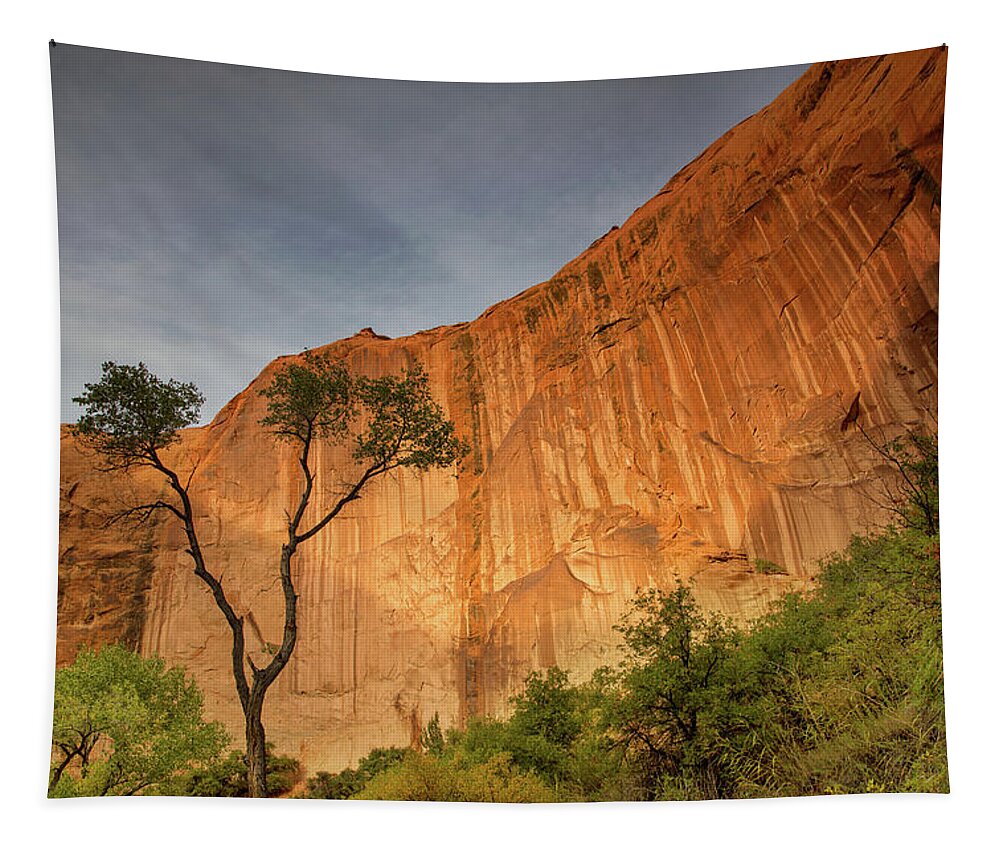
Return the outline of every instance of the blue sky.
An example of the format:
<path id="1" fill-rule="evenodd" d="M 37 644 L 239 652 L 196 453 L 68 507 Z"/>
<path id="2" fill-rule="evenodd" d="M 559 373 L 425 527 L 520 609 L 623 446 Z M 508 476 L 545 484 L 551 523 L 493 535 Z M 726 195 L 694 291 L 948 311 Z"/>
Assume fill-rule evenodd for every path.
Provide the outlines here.
<path id="1" fill-rule="evenodd" d="M 351 335 L 364 326 L 391 337 L 474 318 L 491 305 L 547 278 L 659 190 L 673 174 L 729 128 L 766 104 L 807 69 L 807 65 L 687 76 L 538 84 L 426 83 L 284 72 L 61 45 L 52 50 L 61 268 L 62 420 L 74 422 L 80 410 L 69 400 L 99 376 L 102 361 L 145 362 L 160 376 L 194 381 L 206 396 L 205 422 L 274 357 Z"/>

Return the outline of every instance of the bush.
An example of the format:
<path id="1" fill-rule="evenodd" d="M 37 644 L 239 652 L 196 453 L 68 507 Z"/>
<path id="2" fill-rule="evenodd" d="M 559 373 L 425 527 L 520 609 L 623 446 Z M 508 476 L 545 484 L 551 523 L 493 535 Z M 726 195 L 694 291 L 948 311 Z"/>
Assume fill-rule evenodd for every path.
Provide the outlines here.
<path id="1" fill-rule="evenodd" d="M 738 645 L 740 635 L 731 622 L 715 613 L 703 613 L 698 607 L 688 586 L 680 585 L 669 594 L 655 589 L 637 595 L 631 613 L 618 628 L 625 640 L 625 658 L 614 681 L 616 693 L 609 712 L 615 740 L 625 759 L 640 766 L 640 771 L 647 779 L 647 794 L 655 796 L 665 774 L 678 779 L 685 791 L 684 797 L 713 798 L 726 795 L 730 788 L 718 748 L 728 725 L 741 722 L 731 716 L 741 712 L 741 704 L 733 698 L 733 686 L 739 684 L 727 675 L 727 661 Z"/>
<path id="2" fill-rule="evenodd" d="M 305 797 L 312 799 L 335 799 L 344 800 L 361 791 L 364 784 L 359 774 L 351 768 L 335 774 L 321 770 L 307 780 Z"/>
<path id="3" fill-rule="evenodd" d="M 468 763 L 459 758 L 446 759 L 411 752 L 397 765 L 373 779 L 356 798 L 364 800 L 391 800 L 513 803 L 550 802 L 557 800 L 554 792 L 536 775 L 521 770 L 513 762 L 509 754 L 501 753 L 490 758 L 484 763 Z"/>
<path id="4" fill-rule="evenodd" d="M 393 747 L 374 749 L 360 761 L 356 769 L 346 769 L 336 774 L 322 771 L 307 780 L 306 797 L 318 799 L 348 799 L 361 792 L 370 781 L 404 759 L 410 750 L 402 748 Z"/>
<path id="5" fill-rule="evenodd" d="M 536 775 L 552 786 L 561 789 L 563 794 L 578 796 L 583 793 L 582 786 L 593 784 L 593 777 L 585 784 L 579 775 L 582 770 L 594 772 L 593 749 L 578 748 L 578 742 L 584 729 L 586 712 L 592 712 L 593 692 L 586 697 L 581 688 L 570 686 L 567 673 L 556 667 L 543 672 L 532 672 L 525 681 L 524 689 L 511 700 L 514 710 L 509 720 L 504 722 L 489 718 L 471 718 L 464 733 L 449 732 L 450 752 L 458 753 L 466 763 L 484 765 L 498 756 L 507 755 L 514 766 L 525 772 Z M 589 767 L 584 770 L 584 762 L 589 762 Z"/>
<path id="6" fill-rule="evenodd" d="M 512 699 L 515 710 L 510 720 L 510 727 L 525 736 L 538 736 L 550 743 L 564 748 L 569 746 L 581 732 L 582 723 L 576 712 L 574 691 L 570 688 L 567 672 L 553 666 L 543 675 L 538 672 L 532 672 L 525 681 L 523 691 Z"/>
<path id="7" fill-rule="evenodd" d="M 190 771 L 178 777 L 164 790 L 166 794 L 181 796 L 214 797 L 249 797 L 248 773 L 245 756 L 242 752 L 233 750 L 224 758 L 197 770 Z M 272 743 L 267 742 L 268 797 L 279 797 L 288 793 L 295 785 L 301 773 L 300 763 L 292 757 L 274 755 Z"/>

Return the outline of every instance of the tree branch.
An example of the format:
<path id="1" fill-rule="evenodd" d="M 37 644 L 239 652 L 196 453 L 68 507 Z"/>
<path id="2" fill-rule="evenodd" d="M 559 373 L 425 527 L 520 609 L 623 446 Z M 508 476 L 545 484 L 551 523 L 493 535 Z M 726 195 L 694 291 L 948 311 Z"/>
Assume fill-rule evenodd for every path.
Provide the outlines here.
<path id="1" fill-rule="evenodd" d="M 82 745 L 78 743 L 74 748 L 70 749 L 64 743 L 59 743 L 59 747 L 63 750 L 65 757 L 59 765 L 53 768 L 48 787 L 48 794 L 51 796 L 57 785 L 63 773 L 73 758 L 81 753 Z"/>
<path id="2" fill-rule="evenodd" d="M 294 540 L 300 523 L 311 498 L 314 482 L 314 476 L 309 465 L 309 457 L 312 439 L 312 430 L 310 426 L 304 441 L 298 460 L 301 469 L 305 478 L 305 485 L 293 518 L 289 522 L 289 532 L 290 540 Z"/>
<path id="3" fill-rule="evenodd" d="M 131 507 L 114 513 L 104 522 L 105 529 L 117 523 L 133 518 L 139 523 L 147 521 L 157 510 L 167 510 L 183 522 L 186 520 L 184 514 L 174 506 L 162 500 L 158 500 L 153 502 Z"/>
<path id="4" fill-rule="evenodd" d="M 184 526 L 189 545 L 187 552 L 195 563 L 194 574 L 209 586 L 218 608 L 222 611 L 230 627 L 233 636 L 232 667 L 236 689 L 244 710 L 249 702 L 249 687 L 243 662 L 245 650 L 245 637 L 242 617 L 237 616 L 228 599 L 219 579 L 207 569 L 194 524 L 193 511 L 187 490 L 181 483 L 176 473 L 162 462 L 154 448 L 150 457 L 154 467 L 166 476 L 171 487 L 181 500 L 182 508 L 179 514 Z"/>
<path id="5" fill-rule="evenodd" d="M 324 528 L 335 517 L 341 512 L 346 505 L 360 497 L 360 492 L 366 483 L 386 471 L 383 464 L 379 463 L 368 468 L 346 494 L 339 499 L 325 516 L 306 532 L 295 536 L 294 541 L 295 546 L 311 538 Z"/>

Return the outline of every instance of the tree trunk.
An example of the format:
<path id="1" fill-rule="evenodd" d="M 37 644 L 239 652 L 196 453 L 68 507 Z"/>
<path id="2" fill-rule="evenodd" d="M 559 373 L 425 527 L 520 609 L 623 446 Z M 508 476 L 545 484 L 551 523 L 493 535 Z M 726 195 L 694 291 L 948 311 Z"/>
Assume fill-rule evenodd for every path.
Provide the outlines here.
<path id="1" fill-rule="evenodd" d="M 266 780 L 267 764 L 265 731 L 261 719 L 264 691 L 253 688 L 246 712 L 246 754 L 248 775 L 248 793 L 250 798 L 267 798 L 267 784 Z"/>
<path id="2" fill-rule="evenodd" d="M 55 767 L 52 771 L 48 788 L 48 797 L 52 797 L 55 789 L 58 784 L 61 777 L 66 768 L 75 756 L 80 752 L 75 749 L 67 753 L 59 765 Z"/>

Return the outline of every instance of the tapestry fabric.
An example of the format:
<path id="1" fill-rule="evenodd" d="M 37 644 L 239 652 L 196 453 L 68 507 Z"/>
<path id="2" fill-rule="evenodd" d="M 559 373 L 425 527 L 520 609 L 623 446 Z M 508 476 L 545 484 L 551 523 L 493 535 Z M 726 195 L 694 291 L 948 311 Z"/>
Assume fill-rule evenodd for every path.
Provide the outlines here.
<path id="1" fill-rule="evenodd" d="M 273 71 L 51 43 L 62 301 L 62 430 L 57 659 L 49 797 L 164 795 L 513 802 L 639 801 L 949 791 L 944 720 L 937 453 L 937 313 L 946 47 L 796 66 L 686 76 L 532 84 L 415 82 Z"/>

